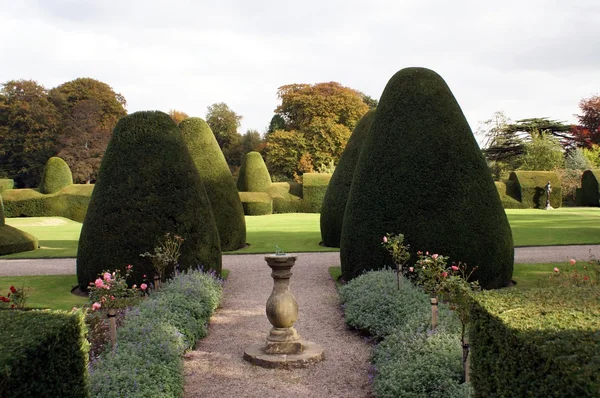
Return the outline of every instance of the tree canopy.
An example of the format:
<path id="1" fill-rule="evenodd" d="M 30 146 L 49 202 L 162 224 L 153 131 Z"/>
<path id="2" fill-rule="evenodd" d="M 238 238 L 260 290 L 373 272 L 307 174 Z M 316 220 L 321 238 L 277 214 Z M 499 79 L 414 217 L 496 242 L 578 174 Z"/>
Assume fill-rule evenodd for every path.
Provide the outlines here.
<path id="1" fill-rule="evenodd" d="M 570 133 L 578 146 L 591 148 L 594 145 L 600 145 L 600 96 L 592 96 L 592 97 L 582 99 L 579 104 L 582 114 L 576 116 L 580 125 L 573 126 Z"/>

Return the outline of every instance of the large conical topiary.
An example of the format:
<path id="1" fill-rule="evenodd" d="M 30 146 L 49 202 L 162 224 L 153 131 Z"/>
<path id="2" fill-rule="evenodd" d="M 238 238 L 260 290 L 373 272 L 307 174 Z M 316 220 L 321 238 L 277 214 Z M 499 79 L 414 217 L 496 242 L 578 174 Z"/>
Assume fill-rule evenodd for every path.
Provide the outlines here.
<path id="1" fill-rule="evenodd" d="M 182 121 L 179 126 L 189 151 L 200 174 L 210 201 L 218 228 L 222 251 L 230 251 L 244 247 L 246 243 L 246 227 L 243 207 L 234 181 L 224 156 L 212 131 L 207 123 L 202 118 L 189 118 Z"/>
<path id="2" fill-rule="evenodd" d="M 344 213 L 357 161 L 363 146 L 364 140 L 368 133 L 375 114 L 375 108 L 365 114 L 359 121 L 350 137 L 337 165 L 328 186 L 322 205 L 320 217 L 320 226 L 323 245 L 330 247 L 339 247 Z"/>
<path id="3" fill-rule="evenodd" d="M 47 194 L 56 193 L 65 187 L 73 184 L 73 180 L 72 173 L 67 163 L 61 157 L 51 157 L 47 162 L 44 168 L 41 181 L 39 188 L 40 193 Z"/>
<path id="4" fill-rule="evenodd" d="M 181 270 L 199 266 L 221 272 L 221 256 L 219 238 L 212 209 L 200 176 L 188 151 L 180 131 L 169 116 L 164 112 L 144 111 L 125 116 L 117 124 L 105 153 L 80 236 L 77 261 L 77 274 L 79 286 L 82 290 L 104 270 L 123 269 L 129 264 L 133 265 L 134 277 L 130 282 L 140 284 L 144 274 L 150 276 L 155 274 L 150 259 L 139 256 L 146 252 L 152 253 L 154 248 L 167 232 L 177 234 L 185 239 L 181 247 L 179 265 Z M 166 276 L 172 272 L 172 268 L 166 270 Z"/>
<path id="5" fill-rule="evenodd" d="M 2 197 L 0 195 L 0 255 L 3 255 L 20 252 L 34 250 L 38 248 L 38 239 L 35 237 L 25 232 L 11 226 L 5 224 L 5 217 Z"/>
<path id="6" fill-rule="evenodd" d="M 238 192 L 266 192 L 271 187 L 272 181 L 270 175 L 263 159 L 259 152 L 253 151 L 245 154 L 238 174 L 237 185 Z"/>
<path id="7" fill-rule="evenodd" d="M 396 73 L 387 84 L 379 103 L 375 117 L 359 158 L 345 211 L 342 231 L 340 253 L 343 274 L 347 281 L 370 269 L 377 269 L 393 264 L 381 244 L 382 238 L 386 233 L 402 233 L 413 254 L 419 250 L 450 256 L 450 261 L 462 261 L 470 267 L 478 267 L 473 277 L 478 279 L 484 288 L 495 288 L 506 286 L 511 280 L 514 253 L 511 230 L 486 163 L 460 107 L 443 79 L 433 71 L 422 68 L 407 68 Z"/>

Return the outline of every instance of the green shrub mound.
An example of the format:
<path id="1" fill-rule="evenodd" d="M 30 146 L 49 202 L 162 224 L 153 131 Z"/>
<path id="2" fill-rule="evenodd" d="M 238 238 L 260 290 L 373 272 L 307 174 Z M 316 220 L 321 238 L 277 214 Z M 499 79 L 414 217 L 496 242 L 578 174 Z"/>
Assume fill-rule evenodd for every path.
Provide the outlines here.
<path id="1" fill-rule="evenodd" d="M 297 213 L 302 212 L 302 184 L 295 182 L 274 182 L 267 191 L 267 192 L 273 201 L 273 213 Z"/>
<path id="2" fill-rule="evenodd" d="M 56 193 L 46 195 L 32 189 L 14 189 L 5 191 L 4 195 L 6 204 L 5 208 L 7 217 L 64 217 L 79 222 L 83 222 L 88 208 L 94 185 L 90 184 L 74 184 L 65 187 Z"/>
<path id="3" fill-rule="evenodd" d="M 92 397 L 100 397 L 125 396 L 130 397 L 183 397 L 184 382 L 182 353 L 195 347 L 197 340 L 207 335 L 207 325 L 222 296 L 222 288 L 220 282 L 211 275 L 193 270 L 176 276 L 161 287 L 160 291 L 153 294 L 126 315 L 123 326 L 119 328 L 117 345 L 103 353 L 97 363 L 93 365 L 90 380 Z"/>
<path id="4" fill-rule="evenodd" d="M 86 339 L 86 329 L 83 312 L 5 310 L 0 312 L 0 327 L 2 334 L 0 341 L 0 397 L 89 397 L 87 368 L 89 344 Z"/>
<path id="5" fill-rule="evenodd" d="M 322 206 L 324 197 L 333 174 L 323 173 L 303 173 L 303 195 L 302 202 L 303 212 L 308 213 L 320 213 Z"/>
<path id="6" fill-rule="evenodd" d="M 577 198 L 582 197 L 578 200 L 578 204 L 582 206 L 591 206 L 596 207 L 600 206 L 600 187 L 599 183 L 600 179 L 600 168 L 595 170 L 586 170 L 583 174 L 581 180 L 581 189 Z"/>
<path id="7" fill-rule="evenodd" d="M 67 186 L 73 184 L 73 179 L 71 171 L 67 163 L 62 159 L 58 157 L 51 157 L 47 162 L 44 168 L 39 189 L 40 193 L 47 194 L 55 193 Z"/>
<path id="8" fill-rule="evenodd" d="M 270 188 L 272 181 L 265 163 L 260 153 L 253 151 L 245 154 L 240 168 L 238 173 L 237 186 L 238 191 L 243 192 L 265 192 Z"/>
<path id="9" fill-rule="evenodd" d="M 80 289 L 85 289 L 103 270 L 119 268 L 124 272 L 127 265 L 132 264 L 134 270 L 132 283 L 141 284 L 143 274 L 154 275 L 151 259 L 140 257 L 142 253 L 151 252 L 166 233 L 174 233 L 184 238 L 180 253 L 179 268 L 183 270 L 198 266 L 212 269 L 221 274 L 221 253 L 218 233 L 212 209 L 200 176 L 188 151 L 180 131 L 168 115 L 157 111 L 145 111 L 131 114 L 123 118 L 117 123 L 103 159 L 87 213 L 82 227 L 77 254 L 77 275 Z M 166 270 L 166 276 L 173 271 L 172 267 Z"/>
<path id="10" fill-rule="evenodd" d="M 375 114 L 375 109 L 372 109 L 361 118 L 353 131 L 341 156 L 329 183 L 323 201 L 320 217 L 320 226 L 323 245 L 330 247 L 340 247 L 340 240 L 344 213 L 349 192 L 357 161 L 363 146 L 364 140 L 368 133 Z"/>
<path id="11" fill-rule="evenodd" d="M 273 201 L 269 194 L 265 192 L 239 192 L 239 196 L 244 210 L 244 214 L 250 216 L 263 215 L 267 215 L 272 214 L 273 210 Z"/>
<path id="12" fill-rule="evenodd" d="M 213 210 L 219 234 L 222 251 L 231 251 L 244 247 L 246 243 L 246 227 L 243 208 L 232 176 L 224 156 L 212 131 L 206 122 L 200 118 L 189 118 L 182 121 L 179 126 L 188 149 L 200 174 Z"/>
<path id="13" fill-rule="evenodd" d="M 478 397 L 496 396 L 515 397 L 600 397 L 600 361 L 597 353 L 600 342 L 600 307 L 597 287 L 563 288 L 554 287 L 490 292 L 477 296 L 471 314 L 470 328 L 472 383 Z"/>
<path id="14" fill-rule="evenodd" d="M 0 178 L 0 193 L 4 192 L 6 190 L 13 189 L 14 187 L 14 180 L 10 179 L 2 178 Z"/>
<path id="15" fill-rule="evenodd" d="M 3 255 L 38 249 L 38 239 L 35 237 L 25 232 L 11 226 L 5 224 L 5 217 L 2 197 L 0 195 L 0 255 Z"/>
<path id="16" fill-rule="evenodd" d="M 550 180 L 551 186 L 550 203 L 552 207 L 557 208 L 562 205 L 562 191 L 561 182 L 556 172 L 552 171 L 515 171 L 510 173 L 509 180 L 515 185 L 515 199 L 521 202 L 523 208 L 545 208 L 547 195 L 545 187 Z"/>
<path id="17" fill-rule="evenodd" d="M 495 181 L 495 185 L 499 195 L 503 208 L 508 209 L 521 209 L 525 207 L 515 198 L 515 183 L 512 181 Z"/>
<path id="18" fill-rule="evenodd" d="M 487 165 L 460 107 L 443 79 L 434 72 L 423 68 L 406 68 L 395 74 L 388 83 L 383 93 L 356 167 L 344 215 L 340 247 L 340 257 L 344 279 L 349 280 L 370 269 L 379 269 L 393 263 L 381 244 L 381 239 L 387 233 L 402 233 L 414 254 L 419 250 L 442 254 L 450 257 L 451 261 L 467 263 L 470 268 L 478 267 L 473 275 L 485 289 L 506 286 L 511 280 L 514 258 L 513 240 L 509 224 Z"/>

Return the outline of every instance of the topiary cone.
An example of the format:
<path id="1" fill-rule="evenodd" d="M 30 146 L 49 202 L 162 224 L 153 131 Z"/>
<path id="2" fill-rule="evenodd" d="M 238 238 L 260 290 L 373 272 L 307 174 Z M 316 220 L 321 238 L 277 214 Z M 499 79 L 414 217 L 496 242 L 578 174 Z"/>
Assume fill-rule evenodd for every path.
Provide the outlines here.
<path id="1" fill-rule="evenodd" d="M 44 168 L 39 189 L 40 193 L 47 194 L 56 193 L 65 187 L 73 184 L 73 180 L 72 173 L 67 163 L 59 157 L 51 157 L 47 162 Z"/>
<path id="2" fill-rule="evenodd" d="M 103 270 L 124 269 L 129 264 L 133 265 L 134 277 L 130 283 L 140 284 L 144 275 L 150 277 L 155 274 L 150 259 L 139 256 L 146 252 L 153 253 L 153 249 L 166 233 L 178 234 L 185 239 L 181 247 L 179 266 L 181 270 L 199 266 L 221 273 L 221 255 L 219 238 L 212 209 L 200 177 L 178 128 L 166 113 L 155 111 L 135 112 L 124 117 L 117 123 L 105 153 L 81 232 L 77 258 L 77 275 L 80 289 L 84 290 Z M 172 267 L 166 271 L 168 276 L 173 271 Z"/>
<path id="3" fill-rule="evenodd" d="M 413 255 L 419 250 L 450 256 L 450 261 L 466 263 L 470 269 L 478 267 L 473 276 L 485 288 L 498 288 L 509 284 L 513 271 L 514 251 L 511 230 L 488 168 L 460 107 L 443 79 L 433 71 L 422 68 L 408 68 L 400 71 L 391 78 L 382 95 L 373 122 L 357 164 L 344 215 L 340 249 L 341 264 L 344 278 L 349 280 L 370 269 L 377 269 L 393 264 L 381 244 L 382 238 L 386 233 L 403 233 Z"/>
<path id="4" fill-rule="evenodd" d="M 363 146 L 364 140 L 368 133 L 375 114 L 375 109 L 369 111 L 360 119 L 348 141 L 332 176 L 325 194 L 320 215 L 320 228 L 323 245 L 330 247 L 340 247 L 340 240 L 344 213 L 357 161 Z"/>
<path id="5" fill-rule="evenodd" d="M 253 151 L 245 154 L 238 174 L 237 185 L 238 192 L 266 192 L 271 187 L 272 181 L 265 163 L 259 152 Z"/>
<path id="6" fill-rule="evenodd" d="M 180 123 L 179 127 L 183 135 L 185 143 L 200 174 L 213 210 L 220 238 L 221 248 L 224 251 L 236 250 L 245 246 L 246 242 L 246 227 L 243 207 L 235 184 L 225 158 L 209 125 L 202 118 L 187 118 Z"/>

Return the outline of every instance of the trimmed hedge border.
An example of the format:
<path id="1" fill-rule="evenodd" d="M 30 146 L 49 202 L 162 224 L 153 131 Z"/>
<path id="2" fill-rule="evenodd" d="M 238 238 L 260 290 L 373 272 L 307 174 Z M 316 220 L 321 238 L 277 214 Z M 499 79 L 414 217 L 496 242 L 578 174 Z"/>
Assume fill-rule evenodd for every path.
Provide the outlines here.
<path id="1" fill-rule="evenodd" d="M 332 174 L 322 173 L 303 173 L 303 188 L 302 211 L 308 213 L 320 213 L 326 191 L 332 176 Z"/>
<path id="2" fill-rule="evenodd" d="M 14 180 L 10 179 L 2 178 L 0 178 L 0 193 L 4 192 L 6 190 L 15 188 L 14 187 Z"/>
<path id="3" fill-rule="evenodd" d="M 240 200 L 241 200 L 245 215 L 253 216 L 258 215 L 268 215 L 273 213 L 273 201 L 271 197 L 268 193 L 264 192 L 239 192 Z"/>
<path id="4" fill-rule="evenodd" d="M 514 198 L 516 188 L 514 181 L 495 181 L 495 185 L 499 195 L 503 208 L 508 209 L 523 209 L 524 207 L 521 202 Z"/>
<path id="5" fill-rule="evenodd" d="M 0 341 L 0 397 L 71 397 L 76 398 L 89 396 L 87 367 L 89 344 L 86 339 L 86 329 L 83 311 L 72 312 L 58 311 L 40 311 L 0 310 L 0 327 L 2 334 Z"/>
<path id="6" fill-rule="evenodd" d="M 92 367 L 90 377 L 92 397 L 183 397 L 184 381 L 182 356 L 185 351 L 194 348 L 197 340 L 207 335 L 207 327 L 210 317 L 217 307 L 222 297 L 222 285 L 215 275 L 193 270 L 176 276 L 125 316 L 124 324 L 117 332 L 117 345 L 106 350 Z"/>
<path id="7" fill-rule="evenodd" d="M 598 352 L 600 345 L 600 316 L 599 293 L 597 287 L 559 288 L 554 287 L 523 290 L 495 291 L 486 291 L 475 297 L 469 328 L 472 349 L 471 354 L 472 383 L 478 397 L 498 396 L 515 397 L 583 397 L 600 396 L 600 363 Z"/>
<path id="8" fill-rule="evenodd" d="M 550 203 L 552 207 L 559 208 L 562 204 L 562 187 L 557 173 L 553 171 L 512 171 L 509 176 L 509 180 L 515 184 L 515 189 L 516 195 L 513 197 L 517 200 L 520 201 L 524 208 L 545 208 L 546 202 L 546 193 L 545 186 L 550 180 L 552 190 L 550 197 Z"/>
<path id="9" fill-rule="evenodd" d="M 588 170 L 584 171 L 582 176 L 581 183 L 581 190 L 577 192 L 576 198 L 577 198 L 578 205 L 585 206 L 591 206 L 596 207 L 600 206 L 600 168 L 595 170 Z"/>

